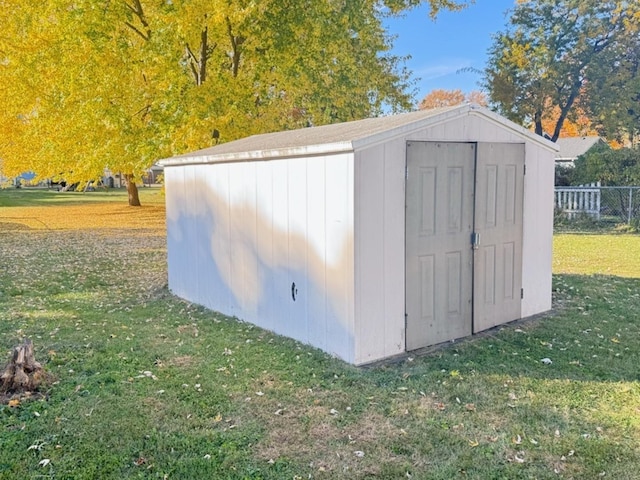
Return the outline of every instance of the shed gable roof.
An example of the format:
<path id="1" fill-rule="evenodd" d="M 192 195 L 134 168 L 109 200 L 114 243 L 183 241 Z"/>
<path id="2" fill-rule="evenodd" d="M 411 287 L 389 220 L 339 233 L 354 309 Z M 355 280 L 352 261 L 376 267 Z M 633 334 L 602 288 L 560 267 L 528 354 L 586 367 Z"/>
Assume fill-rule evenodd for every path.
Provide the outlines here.
<path id="1" fill-rule="evenodd" d="M 162 160 L 161 165 L 170 166 L 201 163 L 211 163 L 256 160 L 346 152 L 350 152 L 370 144 L 424 128 L 430 125 L 451 120 L 458 117 L 473 114 L 479 114 L 541 144 L 550 149 L 556 149 L 552 143 L 483 107 L 469 104 L 460 106 L 440 108 L 321 126 L 256 135 Z"/>

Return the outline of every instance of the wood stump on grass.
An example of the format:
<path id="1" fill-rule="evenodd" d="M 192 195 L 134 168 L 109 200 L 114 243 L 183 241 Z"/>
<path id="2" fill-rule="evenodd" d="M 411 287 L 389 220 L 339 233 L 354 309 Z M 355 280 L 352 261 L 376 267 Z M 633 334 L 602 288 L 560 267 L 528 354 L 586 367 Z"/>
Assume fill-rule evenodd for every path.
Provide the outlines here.
<path id="1" fill-rule="evenodd" d="M 45 378 L 45 373 L 40 363 L 34 359 L 33 343 L 27 338 L 24 343 L 15 347 L 11 358 L 5 367 L 0 377 L 0 393 L 18 395 L 35 392 Z"/>

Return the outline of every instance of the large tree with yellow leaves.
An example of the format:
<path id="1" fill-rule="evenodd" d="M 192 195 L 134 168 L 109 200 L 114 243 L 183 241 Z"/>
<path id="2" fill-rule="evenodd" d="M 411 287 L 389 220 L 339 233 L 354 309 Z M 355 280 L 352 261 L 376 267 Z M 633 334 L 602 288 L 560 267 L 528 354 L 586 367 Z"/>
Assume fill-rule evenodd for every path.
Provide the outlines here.
<path id="1" fill-rule="evenodd" d="M 130 205 L 139 204 L 135 180 L 158 158 L 257 133 L 361 118 L 379 114 L 385 106 L 396 111 L 411 106 L 410 81 L 401 59 L 390 54 L 391 40 L 383 28 L 382 19 L 423 2 L 416 0 L 341 0 L 51 0 L 44 2 L 0 0 L 0 161 L 5 175 L 12 176 L 31 169 L 42 178 L 63 178 L 70 182 L 85 182 L 100 176 L 105 167 L 126 174 Z M 434 15 L 440 9 L 460 9 L 467 1 L 428 0 Z"/>

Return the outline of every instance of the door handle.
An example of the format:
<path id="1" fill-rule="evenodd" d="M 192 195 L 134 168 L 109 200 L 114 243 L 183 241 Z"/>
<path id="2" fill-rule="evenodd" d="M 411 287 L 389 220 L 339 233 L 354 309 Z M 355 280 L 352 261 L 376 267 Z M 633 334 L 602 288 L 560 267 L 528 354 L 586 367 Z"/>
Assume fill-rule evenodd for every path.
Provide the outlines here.
<path id="1" fill-rule="evenodd" d="M 480 238 L 480 234 L 476 232 L 475 232 L 471 234 L 471 242 L 472 248 L 473 250 L 477 250 L 479 248 Z"/>

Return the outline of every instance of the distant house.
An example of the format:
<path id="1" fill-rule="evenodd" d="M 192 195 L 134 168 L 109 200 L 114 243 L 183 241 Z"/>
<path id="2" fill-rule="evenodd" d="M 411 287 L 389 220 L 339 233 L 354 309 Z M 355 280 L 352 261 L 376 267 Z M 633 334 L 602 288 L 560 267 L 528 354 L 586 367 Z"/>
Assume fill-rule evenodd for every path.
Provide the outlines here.
<path id="1" fill-rule="evenodd" d="M 109 188 L 123 188 L 125 185 L 125 179 L 123 174 L 119 172 L 118 173 L 112 172 L 108 167 L 104 169 L 105 170 L 101 179 L 103 185 Z M 164 171 L 164 167 L 158 164 L 154 164 L 143 174 L 142 181 L 142 186 L 146 185 L 150 186 L 160 182 L 160 178 Z"/>
<path id="2" fill-rule="evenodd" d="M 559 149 L 555 158 L 556 166 L 573 167 L 576 159 L 598 145 L 606 145 L 606 142 L 600 136 L 584 136 L 582 137 L 572 137 L 558 138 L 556 144 Z"/>

